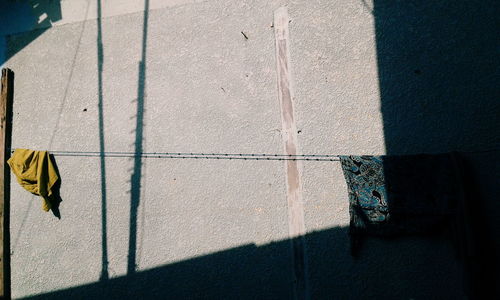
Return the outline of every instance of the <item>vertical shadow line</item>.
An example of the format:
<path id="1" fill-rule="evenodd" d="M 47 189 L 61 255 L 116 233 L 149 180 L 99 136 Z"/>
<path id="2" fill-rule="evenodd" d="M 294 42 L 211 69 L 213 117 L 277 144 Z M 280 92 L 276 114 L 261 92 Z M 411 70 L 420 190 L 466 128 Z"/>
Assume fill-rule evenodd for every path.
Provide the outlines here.
<path id="1" fill-rule="evenodd" d="M 106 182 L 106 169 L 104 152 L 105 153 L 104 119 L 103 110 L 103 58 L 104 60 L 102 37 L 102 15 L 101 0 L 97 0 L 97 48 L 98 70 L 98 106 L 99 128 L 99 144 L 100 158 L 101 180 L 101 193 L 102 199 L 101 203 L 102 231 L 101 239 L 102 249 L 102 254 L 101 258 L 102 262 L 102 266 L 100 278 L 101 281 L 109 279 L 108 266 L 107 235 L 107 216 L 106 207 L 107 203 Z"/>
<path id="2" fill-rule="evenodd" d="M 135 144 L 135 153 L 133 171 L 131 178 L 130 224 L 129 235 L 128 261 L 127 268 L 127 275 L 131 275 L 135 273 L 136 269 L 137 232 L 137 215 L 140 202 L 141 189 L 142 161 L 139 154 L 143 152 L 143 132 L 145 92 L 146 76 L 146 54 L 148 27 L 149 0 L 145 0 L 143 23 L 142 50 L 141 55 L 141 60 L 138 66 L 138 80 L 137 103 L 136 132 L 134 146 Z"/>

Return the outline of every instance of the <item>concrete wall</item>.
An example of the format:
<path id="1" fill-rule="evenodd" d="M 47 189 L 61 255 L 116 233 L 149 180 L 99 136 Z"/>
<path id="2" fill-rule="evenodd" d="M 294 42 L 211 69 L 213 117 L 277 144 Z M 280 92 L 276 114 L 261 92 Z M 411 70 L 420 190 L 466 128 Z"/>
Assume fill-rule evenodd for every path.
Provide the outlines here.
<path id="1" fill-rule="evenodd" d="M 474 128 L 473 121 L 495 110 L 491 81 L 472 81 L 471 88 L 483 91 L 481 110 L 467 112 L 470 122 L 465 132 L 470 138 L 482 132 L 474 144 L 470 139 L 449 139 L 436 147 L 439 134 L 420 141 L 440 116 L 454 120 L 456 112 L 441 104 L 437 113 L 429 107 L 449 95 L 438 88 L 419 94 L 416 102 L 410 94 L 431 87 L 435 77 L 419 78 L 428 72 L 412 58 L 423 50 L 399 34 L 428 28 L 425 19 L 399 31 L 393 29 L 406 19 L 405 8 L 415 14 L 433 10 L 432 3 L 422 8 L 399 3 L 393 6 L 365 1 L 223 1 L 152 1 L 146 13 L 142 1 L 106 1 L 99 6 L 97 1 L 55 1 L 61 16 L 43 25 L 24 21 L 3 32 L 5 41 L 4 65 L 14 70 L 16 76 L 13 130 L 13 148 L 25 147 L 39 150 L 179 152 L 282 153 L 280 110 L 277 91 L 273 22 L 273 11 L 286 4 L 291 17 L 290 32 L 299 151 L 308 154 L 371 154 L 428 152 L 459 150 L 482 150 L 498 146 L 490 122 Z M 284 162 L 251 161 L 77 157 L 55 157 L 62 176 L 60 220 L 40 210 L 41 201 L 12 182 L 11 227 L 12 291 L 13 298 L 118 298 L 134 296 L 169 298 L 234 298 L 271 299 L 292 297 L 294 281 L 288 223 Z M 303 162 L 302 167 L 308 290 L 311 299 L 401 299 L 464 298 L 460 266 L 454 258 L 452 245 L 442 239 L 401 239 L 394 241 L 368 240 L 358 260 L 350 257 L 347 230 L 349 216 L 346 186 L 338 162 Z M 427 59 L 441 58 L 441 36 L 423 36 L 427 46 L 437 45 Z M 414 107 L 425 102 L 429 120 L 412 132 L 421 117 Z M 482 64 L 487 64 L 490 50 L 472 48 Z M 457 35 L 460 42 L 483 27 L 479 25 Z M 465 58 L 451 53 L 448 58 L 463 66 Z M 461 86 L 459 79 L 447 83 L 449 91 L 455 86 Z M 393 130 L 403 117 L 404 132 Z M 479 68 L 486 80 L 490 70 Z M 486 12 L 471 10 L 475 18 Z M 458 137 L 462 131 L 448 127 Z"/>

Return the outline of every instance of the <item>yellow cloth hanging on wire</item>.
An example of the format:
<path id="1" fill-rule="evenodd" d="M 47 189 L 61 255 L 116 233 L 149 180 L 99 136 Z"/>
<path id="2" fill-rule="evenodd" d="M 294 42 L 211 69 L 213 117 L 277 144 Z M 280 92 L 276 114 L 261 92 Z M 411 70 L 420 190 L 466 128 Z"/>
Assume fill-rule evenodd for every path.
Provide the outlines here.
<path id="1" fill-rule="evenodd" d="M 23 188 L 30 192 L 43 198 L 42 210 L 48 211 L 53 207 L 57 205 L 54 195 L 54 186 L 59 179 L 57 170 L 49 157 L 49 153 L 46 151 L 37 151 L 26 149 L 16 149 L 11 157 L 7 162 L 16 176 L 19 183 Z"/>

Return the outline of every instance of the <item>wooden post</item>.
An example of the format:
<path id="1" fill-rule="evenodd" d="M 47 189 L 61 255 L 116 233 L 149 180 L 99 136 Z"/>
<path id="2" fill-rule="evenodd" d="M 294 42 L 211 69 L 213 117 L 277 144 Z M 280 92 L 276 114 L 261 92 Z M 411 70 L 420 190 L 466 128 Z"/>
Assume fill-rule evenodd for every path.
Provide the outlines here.
<path id="1" fill-rule="evenodd" d="M 0 103 L 0 234 L 2 242 L 0 246 L 0 299 L 10 299 L 11 294 L 10 285 L 10 232 L 9 228 L 10 192 L 10 170 L 6 166 L 6 162 L 10 156 L 11 138 L 11 125 L 14 81 L 14 74 L 10 69 L 2 68 Z"/>

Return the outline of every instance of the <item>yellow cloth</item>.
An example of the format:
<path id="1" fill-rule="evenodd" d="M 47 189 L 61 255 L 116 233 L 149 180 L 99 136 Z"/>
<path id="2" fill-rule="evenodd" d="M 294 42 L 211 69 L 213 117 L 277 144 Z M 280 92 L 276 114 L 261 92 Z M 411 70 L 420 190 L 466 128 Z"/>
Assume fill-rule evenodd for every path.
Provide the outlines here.
<path id="1" fill-rule="evenodd" d="M 52 162 L 47 151 L 37 151 L 26 149 L 16 149 L 11 157 L 7 162 L 16 176 L 19 183 L 23 188 L 30 192 L 43 198 L 43 203 L 42 207 L 44 211 L 49 211 L 51 207 L 59 203 L 54 203 L 53 190 L 54 184 L 58 181 L 59 177 L 57 171 Z"/>

